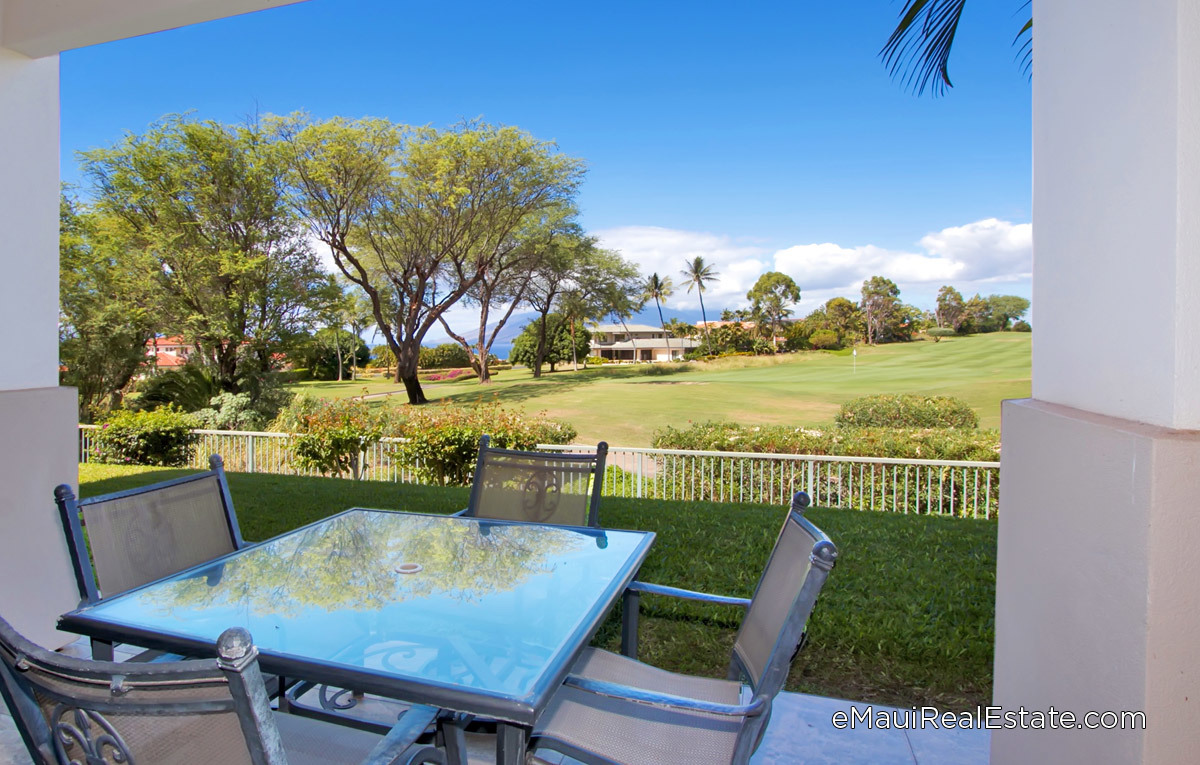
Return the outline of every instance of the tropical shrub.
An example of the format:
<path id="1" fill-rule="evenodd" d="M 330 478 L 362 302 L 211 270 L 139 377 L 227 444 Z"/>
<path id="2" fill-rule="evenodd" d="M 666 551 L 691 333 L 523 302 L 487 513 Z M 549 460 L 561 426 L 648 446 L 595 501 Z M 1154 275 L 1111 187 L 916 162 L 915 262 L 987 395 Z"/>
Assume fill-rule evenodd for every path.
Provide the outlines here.
<path id="1" fill-rule="evenodd" d="M 835 423 L 842 427 L 925 428 L 961 428 L 972 429 L 978 427 L 978 415 L 965 401 L 951 397 L 925 396 L 914 394 L 883 394 L 858 398 L 845 403 L 835 417 Z"/>
<path id="2" fill-rule="evenodd" d="M 306 395 L 296 397 L 274 422 L 273 429 L 294 434 L 288 446 L 295 461 L 295 466 L 302 470 L 315 470 L 323 475 L 348 476 L 356 480 L 361 479 L 367 467 L 362 457 L 364 451 L 382 438 L 382 418 L 371 410 L 366 403 L 350 399 L 320 399 Z"/>
<path id="3" fill-rule="evenodd" d="M 934 339 L 934 343 L 939 342 L 942 337 L 952 337 L 958 334 L 955 330 L 949 327 L 934 327 L 927 330 L 926 334 Z"/>
<path id="4" fill-rule="evenodd" d="M 100 462 L 175 467 L 184 466 L 190 463 L 198 437 L 190 431 L 197 425 L 194 417 L 169 404 L 158 409 L 149 411 L 118 410 L 103 421 L 93 435 L 93 457 Z"/>
<path id="5" fill-rule="evenodd" d="M 187 412 L 192 412 L 209 406 L 211 399 L 223 392 L 220 383 L 212 372 L 199 364 L 189 363 L 177 368 L 160 372 L 148 378 L 139 384 L 137 391 L 139 395 L 130 404 L 131 408 L 146 410 L 153 410 L 168 404 L 173 405 Z"/>
<path id="6" fill-rule="evenodd" d="M 480 437 L 488 433 L 494 447 L 528 450 L 540 443 L 571 443 L 577 432 L 569 425 L 547 419 L 544 414 L 532 416 L 492 404 L 467 407 L 448 405 L 430 405 L 393 411 L 397 418 L 388 427 L 388 434 L 404 439 L 398 446 L 400 459 L 415 470 L 423 482 L 445 485 L 470 485 Z"/>
<path id="7" fill-rule="evenodd" d="M 668 426 L 655 432 L 652 443 L 655 448 L 713 451 L 854 456 L 946 460 L 991 461 L 998 459 L 1000 448 L 999 432 L 995 430 L 976 430 L 933 428 L 835 428 L 821 430 L 784 426 L 749 426 L 731 422 L 710 421 L 679 428 Z"/>
<path id="8" fill-rule="evenodd" d="M 822 503 L 834 506 L 888 505 L 912 513 L 952 513 L 966 516 L 997 517 L 998 471 L 967 472 L 966 468 L 945 466 L 904 466 L 864 463 L 856 464 L 759 460 L 751 457 L 727 459 L 717 471 L 705 460 L 663 460 L 653 479 L 642 485 L 643 496 L 674 497 L 681 486 L 699 495 L 727 498 L 754 495 L 769 486 L 781 498 L 802 487 Z M 666 428 L 655 433 L 654 446 L 661 448 L 735 452 L 994 462 L 999 459 L 1000 445 L 999 432 L 960 429 L 838 428 L 818 430 L 780 426 L 747 426 L 726 422 L 706 422 L 683 428 Z M 906 488 L 897 492 L 897 480 Z"/>
<path id="9" fill-rule="evenodd" d="M 419 351 L 418 363 L 419 369 L 443 369 L 468 367 L 470 363 L 469 353 L 460 343 L 445 343 L 432 347 L 421 347 Z"/>
<path id="10" fill-rule="evenodd" d="M 818 350 L 833 350 L 841 347 L 840 339 L 836 331 L 825 329 L 814 331 L 809 337 L 808 342 L 811 348 Z"/>
<path id="11" fill-rule="evenodd" d="M 584 361 L 586 365 L 593 366 L 599 366 L 604 364 L 608 362 L 608 360 L 601 356 L 587 356 Z"/>
<path id="12" fill-rule="evenodd" d="M 1031 332 L 1032 330 L 1031 325 L 1027 322 L 1023 320 L 1017 320 L 1011 327 L 1012 331 L 1017 332 Z"/>

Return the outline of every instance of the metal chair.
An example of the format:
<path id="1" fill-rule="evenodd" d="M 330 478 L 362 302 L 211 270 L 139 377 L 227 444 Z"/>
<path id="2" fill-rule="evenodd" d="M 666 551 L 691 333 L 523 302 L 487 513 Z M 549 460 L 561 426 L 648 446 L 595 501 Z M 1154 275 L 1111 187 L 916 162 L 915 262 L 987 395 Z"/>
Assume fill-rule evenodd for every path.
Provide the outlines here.
<path id="1" fill-rule="evenodd" d="M 804 628 L 819 593 L 838 556 L 834 544 L 792 506 L 760 580 L 734 644 L 728 680 L 682 675 L 654 668 L 628 657 L 593 648 L 586 649 L 533 731 L 531 762 L 546 763 L 537 748 L 553 750 L 587 763 L 747 763 L 765 731 L 773 698 L 782 689 L 793 659 L 804 642 Z M 689 597 L 702 594 L 659 586 L 655 592 Z"/>
<path id="2" fill-rule="evenodd" d="M 220 455 L 211 455 L 209 471 L 120 492 L 78 500 L 69 485 L 59 485 L 53 493 L 66 537 L 82 605 L 125 591 L 244 547 Z M 93 658 L 112 659 L 112 645 L 102 641 L 92 640 Z"/>
<path id="3" fill-rule="evenodd" d="M 141 664 L 81 660 L 50 652 L 26 640 L 0 617 L 0 690 L 33 761 L 38 765 L 132 763 L 167 765 L 207 762 L 234 765 L 314 765 L 318 763 L 360 763 L 365 765 L 446 763 L 439 749 L 416 742 L 438 710 L 426 707 L 412 707 L 385 737 L 271 711 L 251 636 L 242 628 L 227 629 L 216 642 L 217 659 Z"/>
<path id="4" fill-rule="evenodd" d="M 622 617 L 622 627 L 620 649 L 622 655 L 637 659 L 638 627 L 640 608 L 640 597 L 642 593 L 662 595 L 718 605 L 727 605 L 748 608 L 751 603 L 751 599 L 713 594 L 635 580 L 631 582 L 623 594 Z M 810 497 L 805 491 L 796 491 L 790 500 L 790 512 L 802 515 L 811 503 Z"/>
<path id="5" fill-rule="evenodd" d="M 482 435 L 468 507 L 459 515 L 497 520 L 525 521 L 561 525 L 599 527 L 598 516 L 608 445 L 602 440 L 594 453 L 568 453 L 517 451 L 490 447 L 490 436 Z"/>

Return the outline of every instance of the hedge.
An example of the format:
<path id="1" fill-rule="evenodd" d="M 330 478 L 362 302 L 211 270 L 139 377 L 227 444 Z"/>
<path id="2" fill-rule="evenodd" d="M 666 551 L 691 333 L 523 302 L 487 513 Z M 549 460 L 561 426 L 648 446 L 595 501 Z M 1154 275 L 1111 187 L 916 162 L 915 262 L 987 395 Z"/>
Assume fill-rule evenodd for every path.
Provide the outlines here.
<path id="1" fill-rule="evenodd" d="M 847 427 L 906 428 L 952 428 L 973 429 L 978 427 L 978 415 L 967 403 L 957 398 L 914 394 L 883 394 L 858 398 L 843 404 L 835 419 L 837 425 Z"/>

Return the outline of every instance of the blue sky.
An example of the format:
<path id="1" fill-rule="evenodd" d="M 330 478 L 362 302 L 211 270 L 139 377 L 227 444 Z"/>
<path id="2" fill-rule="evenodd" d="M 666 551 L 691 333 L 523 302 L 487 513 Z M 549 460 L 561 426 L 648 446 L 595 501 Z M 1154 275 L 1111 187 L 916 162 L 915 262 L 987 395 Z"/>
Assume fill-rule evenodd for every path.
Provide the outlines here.
<path id="1" fill-rule="evenodd" d="M 900 283 L 903 299 L 926 308 L 944 282 L 963 291 L 1030 295 L 1030 84 L 1014 62 L 1013 38 L 1028 14 L 1019 1 L 968 3 L 950 66 L 955 88 L 942 98 L 914 97 L 890 79 L 877 57 L 903 2 L 640 3 L 418 3 L 395 0 L 311 0 L 297 5 L 65 53 L 61 58 L 63 178 L 78 182 L 75 152 L 111 143 L 167 113 L 191 111 L 200 117 L 236 122 L 256 112 L 387 117 L 399 122 L 444 126 L 465 117 L 516 125 L 587 161 L 590 170 L 579 200 L 585 227 L 644 267 L 677 277 L 684 259 L 700 253 L 716 263 L 723 279 L 705 299 L 710 308 L 738 306 L 759 272 L 784 269 L 802 287 L 801 316 L 835 294 L 856 297 L 861 278 L 879 273 Z M 667 311 L 692 314 L 696 298 L 680 289 Z"/>

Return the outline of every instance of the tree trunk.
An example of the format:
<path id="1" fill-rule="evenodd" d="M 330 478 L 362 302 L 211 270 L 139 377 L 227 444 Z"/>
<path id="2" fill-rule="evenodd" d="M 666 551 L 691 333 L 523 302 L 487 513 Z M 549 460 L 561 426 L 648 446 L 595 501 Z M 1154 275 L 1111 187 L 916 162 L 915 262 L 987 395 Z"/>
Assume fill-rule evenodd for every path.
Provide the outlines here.
<path id="1" fill-rule="evenodd" d="M 418 378 L 419 345 L 412 347 L 411 343 L 406 341 L 397 357 L 397 372 L 396 381 L 404 383 L 410 405 L 418 405 L 428 403 L 428 399 L 425 397 Z"/>
<path id="2" fill-rule="evenodd" d="M 547 319 L 546 315 L 542 315 L 539 328 L 539 338 L 537 347 L 535 353 L 535 361 L 532 371 L 533 378 L 540 378 L 541 374 L 541 368 L 546 354 L 547 338 Z M 552 363 L 550 372 L 554 371 Z"/>
<path id="3" fill-rule="evenodd" d="M 577 349 L 575 331 L 575 324 L 573 320 L 570 327 L 571 331 L 572 352 L 573 370 L 575 372 L 579 371 L 577 356 Z"/>
<path id="4" fill-rule="evenodd" d="M 669 334 L 665 327 L 665 322 L 661 308 L 661 303 L 656 296 L 656 304 L 660 318 L 660 325 L 664 332 L 664 339 L 667 349 L 668 361 L 672 360 L 671 348 L 669 341 Z"/>
<path id="5" fill-rule="evenodd" d="M 419 405 L 428 403 L 428 399 L 424 395 L 417 375 L 413 374 L 410 376 L 403 376 L 400 381 L 404 383 L 410 405 Z"/>

